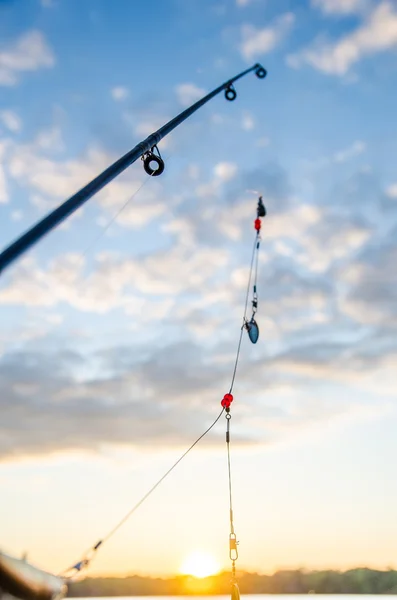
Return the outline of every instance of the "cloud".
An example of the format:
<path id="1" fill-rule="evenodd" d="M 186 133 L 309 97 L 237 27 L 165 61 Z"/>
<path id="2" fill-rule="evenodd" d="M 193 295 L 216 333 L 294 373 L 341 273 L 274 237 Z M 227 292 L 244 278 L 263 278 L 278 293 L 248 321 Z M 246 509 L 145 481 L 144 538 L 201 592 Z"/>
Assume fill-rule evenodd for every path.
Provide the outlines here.
<path id="1" fill-rule="evenodd" d="M 112 87 L 111 94 L 113 99 L 117 101 L 122 101 L 126 99 L 129 95 L 129 92 L 127 88 L 122 86 L 118 86 L 113 88 Z"/>
<path id="2" fill-rule="evenodd" d="M 324 210 L 320 218 L 314 227 L 308 228 L 308 235 L 306 239 L 303 243 L 305 250 L 301 255 L 297 257 L 297 261 L 313 272 L 327 272 L 333 265 L 337 264 L 347 258 L 348 259 L 364 246 L 371 237 L 373 232 L 369 223 L 364 219 L 356 217 L 355 220 L 352 216 L 348 219 L 335 213 Z M 324 247 L 324 239 L 327 239 L 327 248 Z"/>
<path id="3" fill-rule="evenodd" d="M 154 340 L 149 343 L 129 338 L 128 347 L 110 345 L 94 352 L 80 351 L 78 339 L 60 344 L 57 339 L 28 342 L 19 350 L 10 349 L 0 357 L 1 412 L 0 431 L 0 460 L 74 450 L 97 452 L 108 446 L 149 447 L 155 441 L 164 448 L 188 445 L 214 419 L 217 404 L 230 380 L 237 330 L 233 327 L 228 306 L 220 296 L 217 302 L 227 314 L 218 323 L 209 317 L 208 309 L 197 309 L 181 315 L 180 307 L 167 314 L 166 322 L 182 339 L 175 342 L 164 336 L 161 321 L 156 322 Z M 237 439 L 238 443 L 266 443 L 290 437 L 313 426 L 343 417 L 357 418 L 367 408 L 378 412 L 393 392 L 377 388 L 377 404 L 367 404 L 362 392 L 374 386 L 377 373 L 391 376 L 396 365 L 393 361 L 395 346 L 381 334 L 365 340 L 355 334 L 359 341 L 352 343 L 349 330 L 336 318 L 315 323 L 315 313 L 331 303 L 332 285 L 311 280 L 273 263 L 271 273 L 260 279 L 261 300 L 258 318 L 266 343 L 254 358 L 245 337 L 238 378 L 241 431 L 248 433 Z M 337 389 L 342 382 L 346 393 L 342 401 L 338 401 Z M 143 323 L 147 337 L 153 326 L 149 320 Z M 211 344 L 202 343 L 201 333 L 211 340 Z M 321 393 L 323 384 L 327 386 L 327 394 Z M 197 342 L 186 338 L 196 334 Z M 194 417 L 200 407 L 200 420 Z M 255 414 L 255 427 L 249 426 Z M 223 434 L 215 430 L 216 439 Z"/>
<path id="4" fill-rule="evenodd" d="M 54 54 L 40 31 L 34 30 L 23 34 L 12 46 L 7 49 L 3 48 L 0 52 L 0 85 L 12 86 L 16 84 L 21 74 L 25 72 L 35 71 L 41 68 L 49 68 L 55 65 L 55 60 Z"/>
<path id="5" fill-rule="evenodd" d="M 99 149 L 89 149 L 85 157 L 61 162 L 51 160 L 38 152 L 37 144 L 30 145 L 16 145 L 11 148 L 8 167 L 11 176 L 21 184 L 26 183 L 39 192 L 54 198 L 63 198 L 76 191 L 83 185 L 109 164 L 109 156 L 103 151 Z M 39 146 L 43 149 L 44 138 L 39 135 Z"/>
<path id="6" fill-rule="evenodd" d="M 383 239 L 375 239 L 367 246 L 363 248 L 357 258 L 341 276 L 343 282 L 349 284 L 349 290 L 341 300 L 341 308 L 353 319 L 364 324 L 382 326 L 395 334 L 397 329 L 397 275 L 394 266 L 397 259 L 397 247 L 395 243 L 395 237 L 397 233 L 397 224 L 387 237 L 383 236 Z"/>
<path id="7" fill-rule="evenodd" d="M 60 127 L 54 126 L 49 129 L 44 129 L 39 132 L 36 137 L 34 141 L 34 145 L 38 147 L 39 149 L 47 151 L 58 152 L 64 150 L 64 144 L 62 134 Z"/>
<path id="8" fill-rule="evenodd" d="M 0 460 L 20 456 L 78 450 L 98 452 L 105 446 L 147 447 L 155 441 L 165 447 L 186 445 L 207 426 L 216 415 L 216 398 L 220 399 L 230 379 L 237 331 L 229 308 L 239 305 L 235 320 L 242 310 L 239 293 L 229 306 L 220 296 L 216 301 L 222 312 L 219 322 L 210 317 L 210 305 L 192 308 L 193 301 L 167 313 L 165 324 L 178 334 L 176 342 L 162 335 L 164 317 L 155 323 L 155 340 L 144 341 L 152 327 L 151 320 L 140 323 L 146 330 L 144 339 L 129 338 L 128 347 L 109 345 L 90 352 L 80 350 L 78 338 L 61 341 L 54 338 L 27 341 L 20 349 L 9 348 L 0 358 L 1 411 L 0 432 Z M 317 424 L 350 415 L 354 417 L 370 408 L 359 394 L 360 386 L 367 389 L 374 373 L 393 372 L 395 344 L 378 329 L 371 340 L 356 335 L 353 343 L 349 338 L 349 330 L 339 317 L 331 314 L 329 320 L 316 322 L 315 313 L 333 305 L 334 285 L 325 278 L 304 275 L 276 260 L 272 260 L 265 272 L 261 268 L 259 322 L 267 342 L 254 357 L 245 337 L 238 379 L 242 430 L 250 431 L 238 442 L 253 443 L 275 441 Z M 200 274 L 211 264 L 207 256 L 202 264 L 186 265 L 186 273 Z M 378 389 L 378 403 L 372 410 L 379 410 L 390 395 Z M 336 392 L 341 382 L 349 394 L 338 402 Z M 73 287 L 76 283 L 62 268 L 59 277 Z M 212 344 L 201 343 L 200 334 L 207 329 Z M 317 388 L 325 383 L 332 402 Z M 257 422 L 254 428 L 249 427 L 252 414 Z M 193 332 L 197 332 L 197 341 L 188 338 Z M 244 292 L 246 280 L 243 276 L 241 284 Z M 194 418 L 199 406 L 201 418 Z M 143 305 L 142 314 L 151 311 Z M 106 277 L 113 281 L 110 270 Z M 287 322 L 295 326 L 288 330 Z M 163 264 L 157 270 L 162 274 Z"/>
<path id="9" fill-rule="evenodd" d="M 344 36 L 335 42 L 329 42 L 319 39 L 310 47 L 287 57 L 287 63 L 294 68 L 299 68 L 307 64 L 318 70 L 330 75 L 343 76 L 347 74 L 352 66 L 364 58 L 387 50 L 397 45 L 397 12 L 394 5 L 388 1 L 384 1 L 377 5 L 367 17 L 362 25 L 352 32 Z"/>
<path id="10" fill-rule="evenodd" d="M 149 106 L 139 107 L 131 111 L 124 111 L 122 117 L 125 123 L 127 123 L 132 130 L 134 135 L 141 139 L 145 138 L 156 131 L 171 119 L 168 115 Z M 161 141 L 161 148 L 163 149 L 171 147 L 173 138 L 172 133 Z"/>
<path id="11" fill-rule="evenodd" d="M 311 168 L 320 169 L 332 165 L 340 163 L 345 163 L 351 160 L 365 152 L 367 148 L 367 146 L 365 142 L 361 140 L 357 140 L 350 145 L 344 148 L 335 152 L 331 156 L 325 157 L 320 157 L 315 159 L 311 161 L 305 159 L 304 163 Z"/>
<path id="12" fill-rule="evenodd" d="M 324 14 L 329 15 L 348 15 L 352 14 L 359 13 L 363 10 L 368 6 L 368 0 L 311 0 L 312 6 L 321 10 Z"/>
<path id="13" fill-rule="evenodd" d="M 260 56 L 271 51 L 284 39 L 291 29 L 295 21 L 295 17 L 293 13 L 289 12 L 278 17 L 271 26 L 260 29 L 258 29 L 251 25 L 243 25 L 241 31 L 242 41 L 240 45 L 240 50 L 242 55 L 246 60 L 250 60 L 256 56 Z"/>
<path id="14" fill-rule="evenodd" d="M 252 114 L 247 111 L 244 111 L 242 121 L 242 129 L 246 131 L 249 131 L 253 129 L 255 125 L 255 122 L 253 117 Z"/>
<path id="15" fill-rule="evenodd" d="M 345 149 L 339 151 L 335 154 L 333 158 L 336 163 L 342 163 L 347 161 L 354 157 L 363 153 L 366 149 L 366 144 L 362 141 L 356 141 L 349 147 Z"/>
<path id="16" fill-rule="evenodd" d="M 165 447 L 187 445 L 215 418 L 214 401 L 219 400 L 230 379 L 247 278 L 248 247 L 237 251 L 238 268 L 234 268 L 228 253 L 201 248 L 188 236 L 190 247 L 181 239 L 168 252 L 157 251 L 137 260 L 102 257 L 87 281 L 82 281 L 81 265 L 73 254 L 53 262 L 45 272 L 31 261 L 17 268 L 0 296 L 0 302 L 34 303 L 49 308 L 61 300 L 82 310 L 100 308 L 128 307 L 136 329 L 127 346 L 102 343 L 98 349 L 83 350 L 78 337 L 60 339 L 49 336 L 20 342 L 13 331 L 13 342 L 0 357 L 0 411 L 0 460 L 19 456 L 79 450 L 98 452 L 105 446 L 147 447 L 155 441 Z M 377 388 L 377 405 L 368 404 L 359 390 L 367 392 L 379 373 L 392 375 L 395 365 L 396 341 L 392 331 L 377 328 L 370 337 L 354 324 L 344 319 L 344 310 L 339 314 L 340 289 L 352 286 L 346 278 L 340 287 L 338 278 L 311 271 L 309 262 L 303 269 L 296 260 L 301 242 L 308 247 L 327 238 L 329 247 L 348 246 L 343 258 L 352 257 L 348 242 L 349 222 L 342 231 L 341 222 L 297 206 L 277 222 L 278 215 L 269 216 L 264 226 L 258 285 L 259 297 L 258 323 L 267 342 L 252 349 L 245 336 L 238 379 L 242 431 L 248 431 L 237 442 L 266 443 L 288 437 L 313 426 L 343 417 L 357 418 L 368 410 L 379 411 L 393 392 Z M 286 227 L 284 237 L 295 251 L 281 256 L 276 252 L 283 220 Z M 153 301 L 159 294 L 170 297 L 168 307 L 157 311 Z M 335 399 L 341 382 L 347 392 L 342 402 Z M 381 264 L 388 250 L 384 249 L 375 264 Z M 191 216 L 195 222 L 205 206 Z M 396 258 L 392 255 L 384 273 Z M 361 275 L 352 285 L 365 281 Z M 143 294 L 135 304 L 136 291 Z M 241 212 L 242 205 L 229 209 Z M 249 426 L 255 414 L 255 427 Z M 195 418 L 199 406 L 201 418 Z M 93 341 L 93 331 L 86 337 Z M 181 294 L 188 294 L 188 303 Z"/>
<path id="17" fill-rule="evenodd" d="M 8 195 L 6 177 L 4 169 L 2 165 L 0 163 L 0 204 L 8 202 Z"/>
<path id="18" fill-rule="evenodd" d="M 151 134 L 156 131 L 167 121 L 161 117 L 159 117 L 149 120 L 143 120 L 135 126 L 134 131 L 137 136 L 145 138 Z M 167 138 L 166 140 L 162 140 L 162 147 L 166 147 Z"/>
<path id="19" fill-rule="evenodd" d="M 19 210 L 16 210 L 12 212 L 10 216 L 11 216 L 11 220 L 15 221 L 19 221 L 23 219 L 24 215 L 23 211 Z"/>
<path id="20" fill-rule="evenodd" d="M 0 142 L 0 204 L 8 202 L 8 192 L 6 176 L 4 166 L 3 167 L 4 161 L 4 157 L 7 147 L 7 142 Z"/>
<path id="21" fill-rule="evenodd" d="M 103 445 L 149 447 L 155 442 L 165 447 L 190 443 L 215 417 L 221 405 L 213 400 L 219 395 L 224 376 L 225 367 L 220 364 L 209 369 L 205 367 L 205 353 L 193 343 L 179 342 L 169 345 L 166 352 L 159 348 L 140 354 L 137 347 L 130 349 L 127 358 L 124 347 L 111 348 L 91 357 L 97 372 L 93 377 L 79 382 L 74 375 L 77 365 L 88 367 L 88 359 L 75 350 L 65 348 L 52 353 L 28 350 L 11 353 L 0 360 L 0 381 L 2 392 L 0 403 L 2 418 L 0 426 L 0 459 L 31 454 L 45 454 L 73 449 L 100 451 Z M 216 373 L 221 378 L 215 387 L 213 378 Z M 193 418 L 199 405 L 201 419 Z M 219 430 L 215 437 L 223 435 Z"/>
<path id="22" fill-rule="evenodd" d="M 10 110 L 4 110 L 0 112 L 0 120 L 9 131 L 16 133 L 20 131 L 22 127 L 22 122 L 20 118 L 14 111 Z"/>
<path id="23" fill-rule="evenodd" d="M 238 168 L 236 164 L 228 162 L 222 162 L 215 165 L 214 170 L 215 175 L 219 178 L 224 181 L 228 181 L 234 178 L 236 175 Z"/>
<path id="24" fill-rule="evenodd" d="M 185 84 L 180 84 L 175 88 L 177 96 L 179 103 L 183 106 L 188 106 L 195 102 L 201 98 L 206 94 L 205 90 L 191 83 L 183 83 Z"/>
<path id="25" fill-rule="evenodd" d="M 397 183 L 391 185 L 386 189 L 386 193 L 389 197 L 394 199 L 397 198 Z"/>
<path id="26" fill-rule="evenodd" d="M 164 447 L 189 443 L 212 419 L 214 406 L 230 379 L 243 308 L 250 257 L 257 196 L 246 189 L 261 190 L 268 213 L 263 225 L 258 281 L 260 342 L 253 348 L 245 335 L 238 380 L 244 443 L 261 443 L 283 439 L 329 419 L 355 418 L 381 409 L 395 390 L 376 389 L 377 403 L 367 402 L 368 390 L 375 389 L 377 380 L 391 381 L 396 367 L 395 356 L 396 284 L 391 270 L 397 259 L 394 254 L 393 206 L 390 210 L 389 232 L 377 223 L 376 213 L 386 199 L 381 185 L 378 196 L 369 184 L 372 174 L 356 175 L 367 192 L 367 197 L 353 177 L 332 190 L 331 199 L 313 194 L 314 201 L 300 196 L 279 164 L 266 163 L 249 172 L 237 171 L 234 163 L 220 162 L 206 181 L 204 168 L 188 167 L 171 183 L 174 191 L 181 182 L 188 182 L 176 202 L 155 191 L 131 202 L 131 222 L 148 224 L 147 212 L 158 201 L 161 229 L 154 232 L 155 244 L 137 256 L 130 245 L 129 256 L 103 253 L 84 263 L 79 253 L 39 262 L 27 258 L 5 274 L 0 293 L 0 305 L 22 311 L 34 306 L 34 312 L 64 314 L 66 323 L 83 320 L 88 349 L 77 335 L 56 339 L 42 333 L 39 340 L 13 338 L 12 347 L 5 331 L 0 335 L 4 347 L 0 360 L 1 411 L 0 428 L 0 455 L 5 459 L 13 455 L 38 454 L 79 449 L 98 451 L 105 445 L 144 446 L 158 440 Z M 104 150 L 92 149 L 73 160 L 49 161 L 36 146 L 10 143 L 13 176 L 44 196 L 64 194 L 66 188 L 113 158 Z M 108 211 L 134 190 L 130 173 L 108 195 L 97 199 Z M 98 322 L 114 330 L 119 325 L 128 346 L 104 340 Z M 346 160 L 361 148 L 359 141 L 331 156 L 332 160 Z M 203 422 L 191 418 L 201 406 Z M 341 384 L 347 393 L 339 401 Z M 364 213 L 370 203 L 370 216 Z M 10 432 L 6 439 L 2 427 Z"/>
<path id="27" fill-rule="evenodd" d="M 177 243 L 167 252 L 163 250 L 137 258 L 118 258 L 100 254 L 96 259 L 93 271 L 87 276 L 84 269 L 85 261 L 80 254 L 67 254 L 51 261 L 46 268 L 40 267 L 29 258 L 17 265 L 9 275 L 8 285 L 4 285 L 0 291 L 0 304 L 41 307 L 51 307 L 63 302 L 78 310 L 102 314 L 118 308 L 133 314 L 138 315 L 145 305 L 145 298 L 154 297 L 160 299 L 175 298 L 189 290 L 193 293 L 197 291 L 217 274 L 228 262 L 228 252 L 219 248 L 215 255 L 211 248 L 197 248 L 192 256 L 193 239 L 189 244 Z M 155 310 L 150 310 L 150 319 L 155 320 Z"/>
<path id="28" fill-rule="evenodd" d="M 116 157 L 99 148 L 91 147 L 80 157 L 63 161 L 53 160 L 44 155 L 49 151 L 52 153 L 63 149 L 63 140 L 59 127 L 54 128 L 40 132 L 32 144 L 11 144 L 8 153 L 7 168 L 11 177 L 21 185 L 29 188 L 32 192 L 31 203 L 42 211 L 47 211 L 61 200 L 66 198 L 76 192 L 84 185 L 113 162 Z M 150 186 L 144 188 L 137 197 L 128 203 L 142 186 L 144 173 L 137 177 L 136 172 L 128 171 L 120 176 L 97 195 L 97 205 L 105 211 L 105 215 L 112 217 L 123 204 L 127 204 L 116 218 L 116 223 L 123 226 L 139 228 L 162 214 L 166 207 L 165 202 L 159 200 L 159 183 L 152 180 Z"/>

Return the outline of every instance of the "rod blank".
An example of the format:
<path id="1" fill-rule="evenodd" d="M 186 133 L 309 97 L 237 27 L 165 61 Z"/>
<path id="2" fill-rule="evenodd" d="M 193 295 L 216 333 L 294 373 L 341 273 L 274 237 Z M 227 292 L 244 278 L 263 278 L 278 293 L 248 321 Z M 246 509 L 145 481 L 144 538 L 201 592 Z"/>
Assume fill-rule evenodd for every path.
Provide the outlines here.
<path id="1" fill-rule="evenodd" d="M 144 140 L 110 166 L 75 194 L 22 235 L 0 253 L 0 273 L 55 227 L 79 208 L 93 196 L 138 159 L 146 153 L 151 151 L 161 140 L 206 103 L 222 91 L 234 90 L 233 83 L 254 70 L 258 78 L 264 78 L 267 74 L 265 69 L 258 63 L 221 85 L 178 115 Z"/>

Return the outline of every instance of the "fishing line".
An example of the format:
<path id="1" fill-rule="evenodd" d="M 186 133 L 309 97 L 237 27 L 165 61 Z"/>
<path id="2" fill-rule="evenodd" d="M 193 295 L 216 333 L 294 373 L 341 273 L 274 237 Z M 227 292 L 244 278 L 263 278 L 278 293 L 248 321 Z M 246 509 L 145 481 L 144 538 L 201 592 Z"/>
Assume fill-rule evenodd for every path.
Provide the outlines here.
<path id="1" fill-rule="evenodd" d="M 135 512 L 149 497 L 187 455 L 211 430 L 216 424 L 224 413 L 226 413 L 227 425 L 227 430 L 226 437 L 228 453 L 228 462 L 230 517 L 231 530 L 230 537 L 230 557 L 233 563 L 233 582 L 232 592 L 235 596 L 234 600 L 238 600 L 237 596 L 238 588 L 234 580 L 235 568 L 235 561 L 238 557 L 236 536 L 234 530 L 232 504 L 231 467 L 230 458 L 230 418 L 231 420 L 230 408 L 233 398 L 232 392 L 238 365 L 242 340 L 242 333 L 247 324 L 246 318 L 248 305 L 249 292 L 251 284 L 255 255 L 258 250 L 258 237 L 260 229 L 258 225 L 259 216 L 255 223 L 256 234 L 254 247 L 251 259 L 245 303 L 244 309 L 243 322 L 241 329 L 230 389 L 229 393 L 225 394 L 221 402 L 222 410 L 212 423 L 191 445 L 179 458 L 149 490 L 120 520 L 111 530 L 84 554 L 82 559 L 61 573 L 64 578 L 70 579 L 87 567 L 100 547 L 112 537 Z"/>
<path id="2" fill-rule="evenodd" d="M 83 267 L 85 259 L 94 247 L 101 239 L 126 208 L 130 202 L 134 199 L 154 175 L 154 173 L 150 173 L 144 180 L 128 199 L 124 202 L 101 230 L 95 238 L 89 242 L 83 252 L 79 253 L 77 259 L 79 267 Z M 77 289 L 81 294 L 89 282 L 89 279 L 87 278 L 80 281 L 77 285 Z M 167 158 L 169 161 L 173 156 L 172 152 Z"/>
<path id="3" fill-rule="evenodd" d="M 251 285 L 252 273 L 255 255 L 256 251 L 257 240 L 255 237 L 254 243 L 251 260 L 248 280 L 246 292 L 244 311 L 243 317 L 243 321 L 240 332 L 235 363 L 234 368 L 229 394 L 233 393 L 232 392 L 235 380 L 240 353 L 242 341 L 243 333 L 246 322 L 246 318 L 248 305 L 249 295 Z"/>
<path id="4" fill-rule="evenodd" d="M 214 97 L 223 91 L 227 101 L 235 101 L 237 94 L 233 84 L 253 71 L 259 79 L 264 79 L 268 73 L 261 64 L 257 63 L 228 80 L 180 113 L 142 141 L 108 167 L 82 188 L 12 242 L 0 254 L 0 277 L 6 268 L 18 261 L 22 255 L 82 206 L 91 198 L 140 158 L 142 159 L 145 171 L 151 176 L 160 175 L 164 170 L 164 162 L 158 149 L 159 142 Z M 221 401 L 222 411 L 206 431 L 201 435 L 163 476 L 109 533 L 86 553 L 81 561 L 63 573 L 74 571 L 79 572 L 87 566 L 98 548 L 114 534 L 194 447 L 215 425 L 225 411 L 228 418 L 228 428 L 230 419 L 230 405 L 233 400 L 232 391 L 235 379 L 241 348 L 243 327 L 246 326 L 251 342 L 256 343 L 259 333 L 257 326 L 253 318 L 247 324 L 246 317 L 248 298 L 247 294 L 243 323 L 241 330 L 230 390 Z M 104 234 L 146 182 L 139 188 L 124 204 L 95 239 L 88 245 L 83 254 L 83 259 L 92 247 Z M 252 276 L 253 260 L 251 260 L 250 281 Z M 156 163 L 158 168 L 153 171 L 152 162 Z M 231 476 L 229 467 L 230 485 L 231 491 Z"/>
<path id="5" fill-rule="evenodd" d="M 89 252 L 95 245 L 105 234 L 120 215 L 125 209 L 128 205 L 138 194 L 142 189 L 155 174 L 156 171 L 152 171 L 154 172 L 148 173 L 148 175 L 132 195 L 128 198 L 111 218 L 108 223 L 104 226 L 97 236 L 91 241 L 85 249 L 80 256 L 82 259 L 86 257 Z M 172 156 L 170 153 L 166 160 L 169 161 Z"/>
<path id="6" fill-rule="evenodd" d="M 258 306 L 257 285 L 258 258 L 260 243 L 261 217 L 266 216 L 266 210 L 263 204 L 262 196 L 260 196 L 258 201 L 257 210 L 257 217 L 254 222 L 254 226 L 256 233 L 253 249 L 248 280 L 244 311 L 243 322 L 241 329 L 232 381 L 231 387 L 229 393 L 225 395 L 221 403 L 225 410 L 225 415 L 227 424 L 226 431 L 227 458 L 228 470 L 229 502 L 229 516 L 230 522 L 229 545 L 229 557 L 232 563 L 231 594 L 231 600 L 240 600 L 240 593 L 236 578 L 236 562 L 238 558 L 238 543 L 235 531 L 233 510 L 232 487 L 232 479 L 230 449 L 230 434 L 231 404 L 233 400 L 232 390 L 237 369 L 240 354 L 242 338 L 244 327 L 247 331 L 250 339 L 252 343 L 256 343 L 259 336 L 259 329 L 254 318 Z M 254 263 L 255 263 L 255 269 L 252 304 L 253 310 L 253 314 L 249 323 L 247 320 L 247 313 L 249 293 L 251 286 L 252 275 Z"/>
<path id="7" fill-rule="evenodd" d="M 107 534 L 85 553 L 84 557 L 77 563 L 65 570 L 62 574 L 66 574 L 70 571 L 74 570 L 78 572 L 89 565 L 95 552 L 117 532 L 120 528 L 132 515 L 149 497 L 156 489 L 186 456 L 211 430 L 219 420 L 225 410 L 223 409 L 212 423 L 191 445 L 168 470 L 149 490 L 124 516 Z"/>
<path id="8" fill-rule="evenodd" d="M 120 208 L 113 216 L 110 220 L 102 229 L 99 233 L 89 244 L 86 248 L 81 255 L 82 259 L 86 257 L 88 253 L 93 247 L 105 234 L 111 226 L 125 209 L 128 205 L 136 196 L 139 193 L 149 180 L 149 178 L 145 178 L 144 180 L 134 193 L 130 196 Z M 153 177 L 150 174 L 149 177 Z"/>

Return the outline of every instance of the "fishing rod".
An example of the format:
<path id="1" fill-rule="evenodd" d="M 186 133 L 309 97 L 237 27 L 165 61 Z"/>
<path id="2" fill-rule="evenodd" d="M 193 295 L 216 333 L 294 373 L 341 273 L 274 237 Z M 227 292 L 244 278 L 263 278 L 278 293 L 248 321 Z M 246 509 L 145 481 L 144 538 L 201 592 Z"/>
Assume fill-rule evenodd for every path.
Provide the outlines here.
<path id="1" fill-rule="evenodd" d="M 235 100 L 237 95 L 233 83 L 253 71 L 260 80 L 266 77 L 267 72 L 258 62 L 256 64 L 227 81 L 185 110 L 137 145 L 105 170 L 84 187 L 23 234 L 0 253 L 0 275 L 11 264 L 16 261 L 19 257 L 48 233 L 79 208 L 87 201 L 137 160 L 142 159 L 145 172 L 150 176 L 159 176 L 164 170 L 165 165 L 157 146 L 161 140 L 206 103 L 222 91 L 225 90 L 225 98 L 229 101 Z"/>

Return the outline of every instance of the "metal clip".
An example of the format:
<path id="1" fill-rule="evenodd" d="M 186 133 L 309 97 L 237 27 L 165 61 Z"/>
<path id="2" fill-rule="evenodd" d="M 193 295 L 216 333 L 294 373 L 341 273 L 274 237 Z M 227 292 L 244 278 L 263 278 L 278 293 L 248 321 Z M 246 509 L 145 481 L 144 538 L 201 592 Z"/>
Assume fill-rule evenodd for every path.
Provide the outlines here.
<path id="1" fill-rule="evenodd" d="M 229 537 L 229 554 L 230 560 L 234 561 L 238 559 L 238 553 L 237 546 L 239 542 L 236 539 L 236 535 L 235 533 L 231 533 Z"/>

